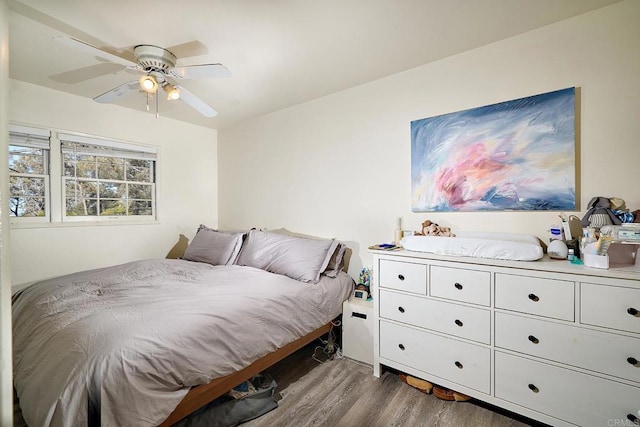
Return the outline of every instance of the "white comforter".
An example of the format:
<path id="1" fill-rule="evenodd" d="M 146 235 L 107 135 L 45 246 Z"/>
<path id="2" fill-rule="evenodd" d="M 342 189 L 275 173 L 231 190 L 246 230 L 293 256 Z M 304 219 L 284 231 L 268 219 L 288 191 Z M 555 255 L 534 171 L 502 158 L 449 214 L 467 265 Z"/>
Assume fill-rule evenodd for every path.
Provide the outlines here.
<path id="1" fill-rule="evenodd" d="M 25 420 L 29 426 L 87 426 L 87 394 L 96 394 L 101 400 L 102 426 L 156 426 L 167 417 L 192 387 L 241 369 L 260 357 L 327 323 L 341 312 L 341 304 L 351 292 L 352 280 L 344 272 L 336 279 L 324 278 L 317 284 L 309 284 L 249 267 L 211 265 L 178 260 L 147 260 L 74 274 L 34 284 L 17 296 L 13 303 L 15 385 Z"/>

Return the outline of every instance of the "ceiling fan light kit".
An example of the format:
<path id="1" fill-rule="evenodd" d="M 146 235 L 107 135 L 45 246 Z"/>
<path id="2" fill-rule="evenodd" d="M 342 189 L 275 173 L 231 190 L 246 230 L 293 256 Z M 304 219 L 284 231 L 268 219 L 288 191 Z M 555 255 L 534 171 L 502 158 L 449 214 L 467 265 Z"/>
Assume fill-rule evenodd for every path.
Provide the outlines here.
<path id="1" fill-rule="evenodd" d="M 165 83 L 162 87 L 164 88 L 163 89 L 167 95 L 167 100 L 176 100 L 180 98 L 180 93 L 179 89 L 175 86 Z"/>
<path id="2" fill-rule="evenodd" d="M 141 89 L 146 92 L 151 94 L 156 93 L 156 92 L 158 88 L 158 83 L 155 78 L 151 75 L 143 75 L 139 80 L 139 84 Z"/>
<path id="3" fill-rule="evenodd" d="M 71 37 L 57 37 L 66 44 L 92 54 L 100 58 L 122 65 L 128 69 L 144 73 L 139 80 L 126 83 L 110 90 L 94 98 L 95 101 L 102 103 L 111 103 L 124 96 L 142 90 L 147 96 L 147 110 L 149 110 L 149 95 L 157 93 L 160 85 L 165 92 L 168 100 L 181 100 L 204 116 L 209 117 L 215 117 L 218 113 L 203 101 L 183 87 L 175 83 L 174 79 L 186 79 L 224 77 L 230 77 L 228 69 L 220 64 L 200 64 L 176 67 L 177 57 L 167 49 L 152 45 L 136 45 L 132 50 L 137 62 L 131 61 L 123 56 L 117 55 Z M 156 94 L 156 116 L 158 115 L 158 99 Z"/>

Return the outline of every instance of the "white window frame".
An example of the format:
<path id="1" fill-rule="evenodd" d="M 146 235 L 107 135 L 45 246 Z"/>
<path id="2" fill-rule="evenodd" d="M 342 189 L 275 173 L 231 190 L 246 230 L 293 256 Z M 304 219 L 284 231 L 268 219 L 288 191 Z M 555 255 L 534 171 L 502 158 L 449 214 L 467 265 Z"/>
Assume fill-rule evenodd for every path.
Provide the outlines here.
<path id="1" fill-rule="evenodd" d="M 48 159 L 48 175 L 45 180 L 46 216 L 40 217 L 10 217 L 10 223 L 13 228 L 31 228 L 77 226 L 94 226 L 158 224 L 159 220 L 161 202 L 160 179 L 160 147 L 94 136 L 65 130 L 48 129 L 34 125 L 17 123 L 10 123 L 10 130 L 17 133 L 24 133 L 28 129 L 50 136 Z M 65 183 L 61 139 L 73 142 L 78 142 L 89 145 L 98 145 L 125 152 L 138 152 L 154 161 L 154 177 L 153 182 L 149 183 L 152 187 L 152 215 L 80 216 L 66 217 Z"/>
<path id="2" fill-rule="evenodd" d="M 29 126 L 10 124 L 9 129 L 9 145 L 37 148 L 47 150 L 45 169 L 47 173 L 43 174 L 34 174 L 16 173 L 9 171 L 9 177 L 44 178 L 45 216 L 25 217 L 10 216 L 10 224 L 48 224 L 51 220 L 51 197 L 50 185 L 51 163 L 51 131 L 45 129 Z M 48 144 L 41 141 L 48 138 Z M 35 137 L 34 140 L 29 141 L 29 137 Z M 10 195 L 5 203 L 9 203 Z M 24 138 L 24 140 L 19 139 Z"/>
<path id="3" fill-rule="evenodd" d="M 157 147 L 146 146 L 77 134 L 67 133 L 57 133 L 57 139 L 60 144 L 60 168 L 61 186 L 60 190 L 61 212 L 62 223 L 93 222 L 103 223 L 110 222 L 125 222 L 132 223 L 157 221 L 157 174 L 158 152 Z M 88 147 L 85 152 L 91 151 L 91 147 L 100 147 L 108 150 L 110 157 L 117 157 L 141 159 L 153 161 L 153 180 L 150 184 L 152 197 L 152 215 L 124 215 L 102 216 L 98 215 L 80 216 L 66 216 L 66 182 L 74 178 L 64 176 L 63 165 L 63 152 L 68 150 L 64 147 L 65 143 L 82 144 Z M 103 180 L 97 179 L 86 179 L 87 181 L 128 183 L 127 181 Z M 97 155 L 103 154 L 96 149 L 93 153 Z"/>

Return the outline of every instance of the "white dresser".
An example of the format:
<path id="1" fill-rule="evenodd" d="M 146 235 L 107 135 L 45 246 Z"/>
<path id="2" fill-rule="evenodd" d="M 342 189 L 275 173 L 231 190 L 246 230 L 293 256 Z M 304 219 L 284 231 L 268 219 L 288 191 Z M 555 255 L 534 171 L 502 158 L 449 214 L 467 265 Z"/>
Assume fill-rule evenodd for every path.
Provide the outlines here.
<path id="1" fill-rule="evenodd" d="M 608 426 L 633 426 L 640 423 L 640 273 L 627 270 L 598 270 L 546 258 L 535 262 L 518 262 L 460 257 L 449 257 L 406 251 L 391 252 L 374 251 L 374 375 L 380 377 L 382 366 L 391 367 L 492 404 L 551 425 Z"/>

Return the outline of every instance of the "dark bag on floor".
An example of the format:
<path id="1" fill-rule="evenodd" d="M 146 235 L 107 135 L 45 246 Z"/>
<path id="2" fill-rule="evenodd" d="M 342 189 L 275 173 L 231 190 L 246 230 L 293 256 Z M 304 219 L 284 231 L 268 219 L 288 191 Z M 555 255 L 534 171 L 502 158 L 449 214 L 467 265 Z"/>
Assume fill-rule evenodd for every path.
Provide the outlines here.
<path id="1" fill-rule="evenodd" d="M 277 385 L 273 379 L 264 375 L 259 375 L 237 387 L 229 393 L 209 403 L 174 425 L 180 427 L 233 427 L 258 417 L 276 408 L 278 404 L 274 398 L 274 392 Z"/>

